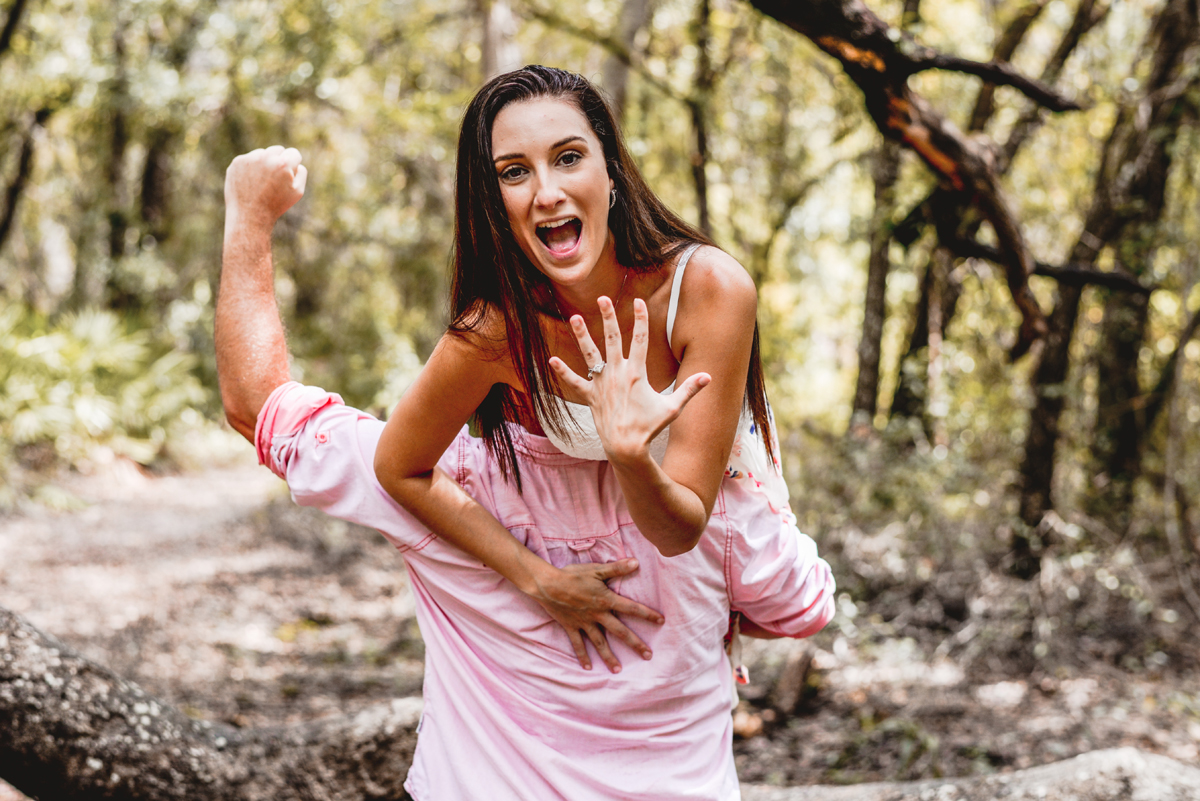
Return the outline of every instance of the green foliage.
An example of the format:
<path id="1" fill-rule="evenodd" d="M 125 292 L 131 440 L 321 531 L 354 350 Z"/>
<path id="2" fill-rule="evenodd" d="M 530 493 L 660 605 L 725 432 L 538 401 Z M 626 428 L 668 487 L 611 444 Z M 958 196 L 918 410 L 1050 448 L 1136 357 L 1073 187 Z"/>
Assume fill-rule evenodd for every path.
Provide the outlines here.
<path id="1" fill-rule="evenodd" d="M 119 318 L 111 312 L 89 311 L 65 316 L 52 325 L 12 305 L 0 312 L 0 444 L 0 465 L 9 466 L 16 456 L 36 468 L 57 460 L 73 465 L 93 458 L 99 447 L 148 465 L 162 453 L 168 426 L 186 410 L 206 402 L 208 393 L 191 373 L 196 359 L 189 354 L 152 347 L 145 332 L 126 333 Z M 8 480 L 0 505 L 10 505 L 15 499 L 14 481 Z"/>
<path id="2" fill-rule="evenodd" d="M 393 0 L 353 5 L 333 0 L 149 0 L 112 7 L 94 0 L 31 3 L 0 65 L 0 183 L 14 180 L 21 142 L 32 140 L 35 152 L 11 233 L 0 246 L 0 299 L 18 312 L 6 338 L 51 337 L 38 346 L 52 350 L 76 336 L 61 315 L 118 315 L 123 355 L 79 355 L 70 378 L 18 379 L 4 397 L 5 448 L 33 454 L 28 437 L 69 460 L 81 459 L 92 442 L 112 440 L 141 459 L 162 448 L 156 437 L 178 399 L 155 382 L 180 379 L 181 398 L 208 389 L 199 411 L 219 420 L 210 327 L 220 261 L 224 168 L 238 152 L 279 142 L 297 146 L 310 169 L 307 195 L 275 232 L 277 291 L 298 378 L 337 390 L 353 403 L 381 413 L 393 405 L 443 332 L 453 220 L 453 158 L 461 109 L 483 79 L 483 20 L 478 3 Z M 939 518 L 939 509 L 985 492 L 990 503 L 964 507 L 1003 514 L 1031 404 L 1029 359 L 1010 365 L 1005 355 L 1017 322 L 1001 269 L 963 261 L 964 291 L 942 345 L 938 402 L 929 411 L 941 440 L 877 417 L 882 453 L 853 454 L 837 441 L 848 422 L 872 210 L 870 156 L 880 141 L 856 88 L 810 41 L 764 18 L 746 2 L 711 2 L 707 42 L 698 42 L 695 0 L 663 0 L 633 42 L 624 132 L 651 185 L 677 210 L 697 219 L 691 104 L 703 108 L 709 151 L 704 171 L 714 235 L 759 282 L 762 351 L 798 512 L 823 526 Z M 1137 51 L 1156 3 L 1117 3 L 1068 60 L 1058 86 L 1086 103 L 1083 112 L 1048 115 L 1005 176 L 1006 189 L 1036 256 L 1059 262 L 1080 232 L 1101 150 L 1120 107 L 1145 79 L 1147 63 Z M 1139 368 L 1152 384 L 1199 299 L 1186 276 L 1195 260 L 1197 131 L 1187 128 L 1175 148 L 1165 220 L 1142 274 L 1158 282 Z M 520 56 L 601 79 L 624 0 L 587 0 L 585 14 L 562 0 L 514 1 Z M 1072 374 L 1056 391 L 1067 399 L 1056 492 L 1067 507 L 1089 491 L 1089 433 L 1096 416 L 1094 352 L 1101 303 L 1090 289 L 1083 302 Z M 1025 3 L 924 2 L 915 36 L 950 53 L 986 60 L 999 33 Z M 930 243 L 927 236 L 906 251 L 893 247 L 882 352 L 881 410 L 894 392 Z M 1200 343 L 1184 351 L 1179 404 L 1188 430 L 1179 475 L 1189 498 L 1200 494 L 1198 450 Z M 1011 60 L 1025 74 L 1037 76 L 1073 17 L 1075 3 L 1049 3 Z M 960 126 L 968 119 L 980 81 L 958 73 L 930 70 L 911 77 L 912 86 Z M 906 154 L 896 192 L 901 216 L 933 188 L 930 170 Z M 1027 106 L 1019 93 L 1002 87 L 986 135 L 1002 143 Z M 868 4 L 888 22 L 898 23 L 904 3 L 889 0 Z M 1149 436 L 1148 464 L 1158 469 L 1162 425 Z M 1048 279 L 1033 286 L 1047 308 L 1056 290 Z M 106 360 L 159 370 L 157 376 L 101 363 Z M 916 360 L 911 378 L 924 382 L 928 364 Z M 719 68 L 705 85 L 702 55 Z M 48 393 L 60 384 L 72 387 L 66 401 Z"/>

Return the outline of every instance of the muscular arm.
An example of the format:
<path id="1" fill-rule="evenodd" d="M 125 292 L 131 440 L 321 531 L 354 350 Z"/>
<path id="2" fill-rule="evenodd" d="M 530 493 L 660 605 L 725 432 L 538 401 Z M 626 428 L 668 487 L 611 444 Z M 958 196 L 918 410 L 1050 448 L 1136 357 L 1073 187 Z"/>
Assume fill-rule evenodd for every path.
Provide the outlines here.
<path id="1" fill-rule="evenodd" d="M 300 154 L 293 149 L 274 147 L 237 157 L 227 170 L 225 187 L 226 209 L 223 256 L 214 334 L 219 382 L 226 415 L 232 427 L 253 443 L 256 418 L 271 391 L 289 380 L 287 346 L 275 298 L 271 243 L 272 228 L 279 217 L 303 195 L 307 170 L 300 164 Z"/>

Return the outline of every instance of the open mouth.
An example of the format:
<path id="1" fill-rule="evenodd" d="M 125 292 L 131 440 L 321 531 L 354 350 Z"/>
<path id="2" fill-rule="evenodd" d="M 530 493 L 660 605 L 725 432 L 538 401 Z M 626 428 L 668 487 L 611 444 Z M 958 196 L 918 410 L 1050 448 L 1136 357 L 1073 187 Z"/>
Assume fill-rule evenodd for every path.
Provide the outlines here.
<path id="1" fill-rule="evenodd" d="M 576 217 L 571 217 L 565 219 L 539 224 L 536 229 L 537 236 L 552 254 L 561 255 L 570 252 L 577 244 L 580 238 L 582 230 L 582 224 L 580 219 Z"/>

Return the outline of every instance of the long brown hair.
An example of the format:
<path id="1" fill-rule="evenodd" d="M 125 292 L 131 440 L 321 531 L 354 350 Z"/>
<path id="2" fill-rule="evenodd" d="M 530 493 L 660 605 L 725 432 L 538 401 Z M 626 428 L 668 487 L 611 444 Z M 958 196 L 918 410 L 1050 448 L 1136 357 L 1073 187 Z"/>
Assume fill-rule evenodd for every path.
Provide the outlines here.
<path id="1" fill-rule="evenodd" d="M 508 104 L 536 98 L 561 98 L 574 104 L 587 120 L 600 142 L 617 197 L 608 217 L 619 264 L 637 273 L 651 273 L 692 243 L 713 244 L 708 237 L 673 213 L 647 186 L 624 143 L 613 112 L 599 91 L 581 75 L 534 64 L 493 78 L 474 96 L 463 117 L 457 154 L 454 271 L 451 290 L 451 333 L 477 335 L 490 306 L 502 316 L 510 359 L 527 392 L 530 406 L 545 426 L 564 438 L 569 438 L 570 418 L 550 396 L 559 385 L 548 365 L 550 353 L 535 313 L 550 281 L 530 263 L 512 233 L 493 162 L 492 131 L 496 116 Z M 513 439 L 505 422 L 518 419 L 521 406 L 512 388 L 498 383 L 476 410 L 475 425 L 505 474 L 520 479 Z M 756 323 L 744 399 L 770 453 L 773 440 L 765 391 Z"/>

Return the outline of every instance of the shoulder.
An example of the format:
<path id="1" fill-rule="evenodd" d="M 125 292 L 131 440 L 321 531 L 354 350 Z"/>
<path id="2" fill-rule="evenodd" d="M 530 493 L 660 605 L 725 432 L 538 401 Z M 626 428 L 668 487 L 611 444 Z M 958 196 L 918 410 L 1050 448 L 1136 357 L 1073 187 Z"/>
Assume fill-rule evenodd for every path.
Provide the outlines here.
<path id="1" fill-rule="evenodd" d="M 502 312 L 495 305 L 482 303 L 452 324 L 437 347 L 444 348 L 462 357 L 474 360 L 493 361 L 508 356 L 507 327 Z"/>
<path id="2" fill-rule="evenodd" d="M 476 379 L 492 384 L 499 383 L 514 384 L 515 378 L 509 347 L 507 328 L 502 310 L 490 304 L 482 304 L 479 309 L 449 328 L 436 347 L 434 355 L 456 362 L 459 366 L 474 372 Z"/>
<path id="3" fill-rule="evenodd" d="M 711 246 L 701 246 L 691 257 L 687 263 L 681 285 L 678 312 L 680 322 L 685 322 L 694 317 L 718 313 L 723 320 L 753 322 L 757 305 L 757 291 L 752 278 L 739 262 L 721 249 Z"/>

